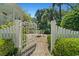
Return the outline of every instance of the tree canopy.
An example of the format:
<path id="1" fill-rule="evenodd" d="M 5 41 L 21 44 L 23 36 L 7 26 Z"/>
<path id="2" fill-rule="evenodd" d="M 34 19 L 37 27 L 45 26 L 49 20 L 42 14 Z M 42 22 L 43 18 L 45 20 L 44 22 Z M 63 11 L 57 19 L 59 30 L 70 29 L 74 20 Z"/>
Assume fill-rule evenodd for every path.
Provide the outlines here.
<path id="1" fill-rule="evenodd" d="M 32 18 L 29 14 L 25 13 L 23 15 L 23 20 L 21 21 L 31 21 L 32 19 Z"/>
<path id="2" fill-rule="evenodd" d="M 35 14 L 37 21 L 36 19 L 37 23 L 37 24 L 39 28 L 40 29 L 45 33 L 47 34 L 51 32 L 50 28 L 51 30 L 51 24 L 50 23 L 52 18 L 51 14 L 52 16 L 52 8 L 47 8 L 49 9 L 45 9 L 37 10 L 36 15 Z"/>
<path id="3" fill-rule="evenodd" d="M 68 29 L 74 30 L 78 31 L 79 29 L 79 12 L 77 11 L 72 11 L 70 12 L 64 16 L 62 20 L 60 26 L 61 24 L 61 27 Z"/>

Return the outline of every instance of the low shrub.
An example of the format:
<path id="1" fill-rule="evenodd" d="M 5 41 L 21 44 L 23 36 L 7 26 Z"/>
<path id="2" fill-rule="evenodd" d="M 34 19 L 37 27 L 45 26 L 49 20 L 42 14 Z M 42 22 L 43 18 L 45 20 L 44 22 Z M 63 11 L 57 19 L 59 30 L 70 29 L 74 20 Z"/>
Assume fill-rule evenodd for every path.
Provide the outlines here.
<path id="1" fill-rule="evenodd" d="M 56 45 L 55 43 L 55 47 L 53 51 L 53 54 L 57 56 L 75 56 L 79 55 L 79 38 L 65 38 L 57 40 Z"/>
<path id="2" fill-rule="evenodd" d="M 5 29 L 9 27 L 14 25 L 14 22 L 9 22 L 3 25 L 0 25 L 0 29 Z"/>
<path id="3" fill-rule="evenodd" d="M 8 39 L 9 40 L 4 39 L 0 39 L 0 56 L 8 56 L 15 55 L 17 53 L 17 49 L 14 45 L 12 41 Z"/>

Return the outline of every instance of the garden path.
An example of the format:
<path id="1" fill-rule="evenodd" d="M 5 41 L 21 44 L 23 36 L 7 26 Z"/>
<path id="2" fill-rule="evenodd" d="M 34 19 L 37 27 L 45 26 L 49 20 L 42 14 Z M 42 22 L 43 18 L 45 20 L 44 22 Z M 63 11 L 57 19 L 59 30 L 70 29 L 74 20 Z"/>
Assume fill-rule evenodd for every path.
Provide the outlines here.
<path id="1" fill-rule="evenodd" d="M 47 35 L 42 34 L 41 37 L 39 34 L 36 38 L 36 48 L 34 52 L 33 51 L 32 56 L 49 56 L 50 54 L 48 48 Z"/>

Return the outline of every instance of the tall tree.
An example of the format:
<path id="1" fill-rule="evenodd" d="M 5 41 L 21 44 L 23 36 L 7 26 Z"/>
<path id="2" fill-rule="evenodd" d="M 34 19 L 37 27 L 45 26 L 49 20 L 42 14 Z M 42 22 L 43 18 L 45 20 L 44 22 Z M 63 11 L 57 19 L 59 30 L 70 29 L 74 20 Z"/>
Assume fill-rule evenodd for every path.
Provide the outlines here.
<path id="1" fill-rule="evenodd" d="M 55 14 L 55 10 L 58 10 L 59 14 L 58 17 L 59 16 L 58 20 L 58 24 L 59 26 L 62 19 L 62 7 L 63 5 L 67 7 L 67 6 L 72 9 L 75 10 L 77 9 L 72 8 L 77 5 L 75 4 L 71 3 L 73 4 L 67 3 L 53 3 L 52 6 L 53 11 L 52 9 L 53 12 L 53 16 L 54 18 L 58 16 L 55 15 L 54 14 Z M 68 10 L 67 9 L 67 11 L 68 11 Z"/>
<path id="2" fill-rule="evenodd" d="M 52 8 L 46 8 L 48 9 L 43 9 L 39 10 L 36 12 L 36 16 L 38 23 L 39 30 L 40 29 L 42 29 L 44 33 L 50 33 L 50 31 L 51 27 L 50 29 L 51 23 L 50 25 L 51 19 L 54 17 L 50 15 L 53 15 L 52 10 Z"/>

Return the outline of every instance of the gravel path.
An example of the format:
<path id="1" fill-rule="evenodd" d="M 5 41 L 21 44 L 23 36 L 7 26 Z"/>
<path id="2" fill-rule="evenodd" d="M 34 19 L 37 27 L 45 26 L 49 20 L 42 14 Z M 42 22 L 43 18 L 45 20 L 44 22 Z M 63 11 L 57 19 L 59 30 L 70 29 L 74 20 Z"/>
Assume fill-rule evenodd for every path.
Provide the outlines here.
<path id="1" fill-rule="evenodd" d="M 49 56 L 50 54 L 49 53 L 47 40 L 47 36 L 45 35 L 41 36 L 43 35 L 39 36 L 36 38 L 36 48 L 32 55 L 33 56 Z"/>

